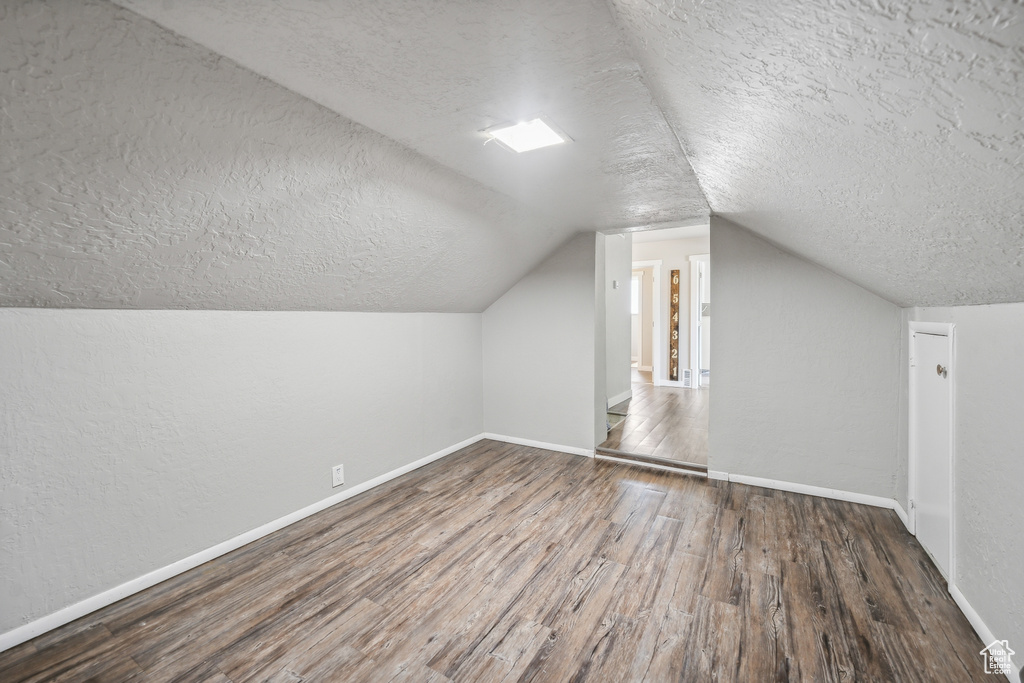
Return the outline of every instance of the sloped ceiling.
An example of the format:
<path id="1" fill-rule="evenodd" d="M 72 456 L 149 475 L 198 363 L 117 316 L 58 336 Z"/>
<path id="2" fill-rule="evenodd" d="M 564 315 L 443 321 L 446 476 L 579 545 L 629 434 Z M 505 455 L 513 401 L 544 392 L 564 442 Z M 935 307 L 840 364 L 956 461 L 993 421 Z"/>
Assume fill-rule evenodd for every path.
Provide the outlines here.
<path id="1" fill-rule="evenodd" d="M 0 166 L 0 304 L 25 306 L 416 311 L 479 311 L 489 305 L 553 249 L 579 230 L 618 228 L 706 216 L 709 210 L 677 141 L 646 86 L 606 4 L 485 3 L 165 2 L 131 5 L 177 32 L 107 2 L 22 2 L 0 6 L 0 127 L 5 151 Z M 570 144 L 520 155 L 487 142 L 480 129 L 543 112 L 575 140 Z"/>
<path id="2" fill-rule="evenodd" d="M 709 2 L 694 0 L 497 0 L 492 2 L 387 0 L 119 0 L 131 13 L 103 2 L 23 2 L 0 5 L 0 135 L 0 305 L 376 310 L 482 310 L 573 231 L 678 224 L 715 212 L 904 306 L 1024 301 L 1024 7 L 1019 2 L 802 0 Z M 574 138 L 572 144 L 517 156 L 485 140 L 481 129 L 541 112 Z"/>
<path id="3" fill-rule="evenodd" d="M 900 305 L 945 305 L 1024 301 L 1024 6 L 1021 2 L 958 0 L 909 1 L 827 0 L 733 1 L 728 2 L 611 0 L 656 95 L 681 139 L 712 209 L 789 250 L 817 262 Z"/>
<path id="4" fill-rule="evenodd" d="M 438 2 L 351 0 L 328 2 L 313 0 L 115 0 L 121 4 L 345 116 L 577 228 L 605 230 L 707 215 L 707 205 L 676 139 L 652 97 L 607 5 L 599 0 L 445 0 Z M 570 145 L 517 155 L 488 141 L 481 131 L 494 125 L 524 119 L 541 112 L 575 140 Z"/>

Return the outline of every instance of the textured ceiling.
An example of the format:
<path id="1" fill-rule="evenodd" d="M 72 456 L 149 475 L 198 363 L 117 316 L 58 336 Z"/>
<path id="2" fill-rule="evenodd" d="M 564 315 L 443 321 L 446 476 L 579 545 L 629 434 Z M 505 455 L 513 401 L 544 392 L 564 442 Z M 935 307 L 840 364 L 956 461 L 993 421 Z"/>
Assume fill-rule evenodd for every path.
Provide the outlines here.
<path id="1" fill-rule="evenodd" d="M 1007 0 L 862 1 L 534 0 L 403 2 L 392 0 L 122 0 L 137 15 L 104 2 L 12 1 L 0 5 L 0 305 L 368 310 L 481 310 L 576 229 L 620 231 L 646 225 L 689 225 L 713 211 L 904 306 L 1024 301 L 1024 4 Z M 570 144 L 517 156 L 483 139 L 482 128 L 543 112 L 575 140 Z"/>
<path id="2" fill-rule="evenodd" d="M 833 0 L 736 1 L 732 2 L 611 0 L 655 95 L 681 140 L 713 211 L 902 305 L 940 305 L 1024 301 L 1024 4 L 1012 2 L 934 0 L 929 2 Z"/>
<path id="3" fill-rule="evenodd" d="M 708 237 L 710 233 L 710 225 L 705 223 L 695 225 L 631 232 L 633 243 L 657 242 L 660 241 L 686 239 L 698 237 Z"/>
<path id="4" fill-rule="evenodd" d="M 444 0 L 428 2 L 409 0 L 117 0 L 121 4 L 341 114 L 552 216 L 558 223 L 585 230 L 604 230 L 708 215 L 708 207 L 678 143 L 643 80 L 641 71 L 604 0 Z M 524 119 L 539 113 L 546 115 L 575 141 L 570 144 L 519 155 L 489 143 L 480 131 L 497 124 Z"/>
<path id="5" fill-rule="evenodd" d="M 0 305 L 65 307 L 435 311 L 480 311 L 571 234 L 513 200 L 112 4 L 70 1 L 4 2 L 0 13 Z"/>

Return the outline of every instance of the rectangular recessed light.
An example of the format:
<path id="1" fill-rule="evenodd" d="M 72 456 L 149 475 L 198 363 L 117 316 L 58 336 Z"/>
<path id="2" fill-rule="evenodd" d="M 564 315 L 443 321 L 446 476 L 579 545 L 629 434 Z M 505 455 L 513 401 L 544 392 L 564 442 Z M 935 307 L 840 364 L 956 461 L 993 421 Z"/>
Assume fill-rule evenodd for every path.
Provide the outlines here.
<path id="1" fill-rule="evenodd" d="M 541 118 L 536 118 L 530 121 L 490 129 L 485 132 L 504 146 L 519 153 L 566 142 L 570 139 L 557 131 Z"/>

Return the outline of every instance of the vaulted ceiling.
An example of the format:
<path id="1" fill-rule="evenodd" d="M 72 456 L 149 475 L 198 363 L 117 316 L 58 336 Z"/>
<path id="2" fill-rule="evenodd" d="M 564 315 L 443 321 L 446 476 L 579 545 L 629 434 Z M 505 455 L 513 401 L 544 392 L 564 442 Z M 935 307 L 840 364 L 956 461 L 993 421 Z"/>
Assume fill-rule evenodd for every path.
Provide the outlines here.
<path id="1" fill-rule="evenodd" d="M 675 1 L 611 0 L 654 93 L 683 144 L 713 212 L 725 216 L 789 250 L 807 257 L 900 305 L 944 305 L 1024 301 L 1024 3 L 1006 0 L 885 0 Z"/>
<path id="2" fill-rule="evenodd" d="M 403 1 L 376 0 L 118 0 L 129 12 L 104 2 L 25 2 L 0 7 L 0 132 L 5 150 L 0 167 L 0 302 L 6 305 L 364 310 L 482 310 L 572 232 L 689 224 L 713 211 L 903 306 L 1024 301 L 1024 9 L 1018 2 L 801 0 L 727 2 L 619 0 Z M 517 155 L 487 141 L 484 128 L 542 113 L 574 139 L 567 145 Z"/>

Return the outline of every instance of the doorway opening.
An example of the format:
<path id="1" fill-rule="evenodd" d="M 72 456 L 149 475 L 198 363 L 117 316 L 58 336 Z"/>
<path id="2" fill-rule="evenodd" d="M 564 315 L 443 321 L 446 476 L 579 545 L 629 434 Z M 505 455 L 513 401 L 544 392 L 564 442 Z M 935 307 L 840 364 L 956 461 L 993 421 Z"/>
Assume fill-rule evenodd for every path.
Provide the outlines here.
<path id="1" fill-rule="evenodd" d="M 609 406 L 607 438 L 596 449 L 598 457 L 667 468 L 706 473 L 710 393 L 710 230 L 705 224 L 632 233 L 631 293 L 629 309 L 620 312 L 629 318 L 631 391 L 628 399 Z"/>
<path id="2" fill-rule="evenodd" d="M 631 277 L 630 308 L 631 324 L 631 367 L 636 368 L 643 367 L 644 353 L 649 342 L 649 334 L 645 334 L 642 315 L 645 295 L 649 296 L 649 288 L 643 287 L 644 271 L 633 269 Z"/>
<path id="3" fill-rule="evenodd" d="M 689 363 L 692 386 L 705 387 L 710 385 L 710 358 L 711 354 L 710 333 L 711 326 L 710 309 L 710 296 L 711 262 L 710 253 L 690 256 L 690 335 L 691 341 Z"/>

